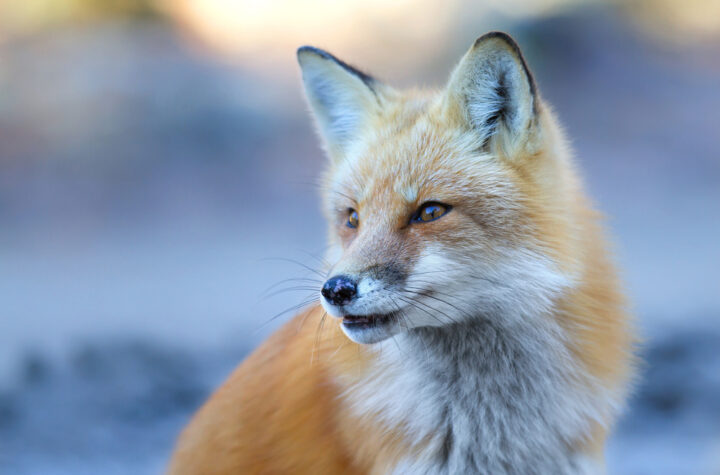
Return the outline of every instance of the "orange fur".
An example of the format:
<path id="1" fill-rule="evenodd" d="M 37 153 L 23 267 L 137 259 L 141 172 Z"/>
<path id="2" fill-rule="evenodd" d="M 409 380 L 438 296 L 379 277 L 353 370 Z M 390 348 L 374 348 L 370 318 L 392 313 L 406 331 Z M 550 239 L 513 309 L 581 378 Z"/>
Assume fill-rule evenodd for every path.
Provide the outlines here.
<path id="1" fill-rule="evenodd" d="M 499 247 L 526 246 L 547 256 L 563 273 L 572 276 L 573 288 L 555 299 L 550 317 L 565 332 L 567 346 L 583 376 L 576 384 L 598 384 L 621 401 L 632 374 L 632 334 L 623 296 L 602 235 L 599 218 L 582 191 L 560 129 L 547 106 L 536 96 L 536 114 L 521 140 L 499 136 L 489 142 L 487 173 L 469 174 L 466 166 L 448 167 L 447 163 L 465 163 L 474 150 L 459 97 L 463 86 L 453 86 L 474 54 L 494 54 L 498 46 L 493 38 L 472 47 L 451 80 L 448 90 L 438 94 L 425 91 L 398 92 L 378 83 L 373 90 L 379 105 L 366 103 L 376 99 L 364 93 L 356 98 L 372 110 L 358 134 L 363 138 L 350 148 L 328 139 L 327 147 L 332 163 L 326 174 L 325 210 L 330 226 L 330 243 L 343 254 L 334 269 L 352 273 L 392 259 L 412 269 L 429 244 L 440 243 L 459 255 L 481 249 L 491 260 Z M 353 342 L 342 333 L 340 319 L 325 316 L 317 306 L 293 319 L 245 360 L 196 415 L 181 436 L 169 472 L 176 474 L 213 473 L 386 473 L 404 459 L 423 449 L 423 443 L 410 443 L 401 427 L 389 426 L 377 413 L 359 417 L 345 401 L 345 394 L 367 377 L 378 354 L 371 347 Z M 605 420 L 588 422 L 592 429 L 570 442 L 571 449 L 601 462 L 604 442 L 613 417 L 600 410 Z M 442 219 L 422 226 L 406 226 L 407 218 L 423 201 L 436 200 L 455 205 L 455 210 Z M 361 210 L 363 223 L 357 231 L 343 225 L 349 207 Z M 358 81 L 333 71 L 349 87 L 363 87 Z M 519 51 L 508 52 L 521 62 Z M 319 118 L 321 129 L 330 127 Z"/>

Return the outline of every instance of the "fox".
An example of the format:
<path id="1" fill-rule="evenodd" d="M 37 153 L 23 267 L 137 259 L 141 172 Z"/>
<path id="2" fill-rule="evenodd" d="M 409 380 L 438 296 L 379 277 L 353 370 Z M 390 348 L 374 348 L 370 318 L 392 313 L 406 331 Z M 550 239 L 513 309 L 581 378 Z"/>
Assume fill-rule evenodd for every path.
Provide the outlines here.
<path id="1" fill-rule="evenodd" d="M 544 101 L 517 43 L 507 33 L 491 32 L 479 37 L 457 64 L 443 88 L 399 90 L 316 47 L 304 46 L 296 50 L 306 97 L 328 160 L 322 183 L 323 210 L 329 225 L 326 265 L 315 303 L 290 320 L 253 352 L 197 412 L 180 435 L 168 469 L 170 474 L 596 474 L 606 472 L 604 444 L 628 397 L 636 368 L 632 319 L 603 230 L 602 217 L 585 193 L 568 142 L 550 106 Z"/>

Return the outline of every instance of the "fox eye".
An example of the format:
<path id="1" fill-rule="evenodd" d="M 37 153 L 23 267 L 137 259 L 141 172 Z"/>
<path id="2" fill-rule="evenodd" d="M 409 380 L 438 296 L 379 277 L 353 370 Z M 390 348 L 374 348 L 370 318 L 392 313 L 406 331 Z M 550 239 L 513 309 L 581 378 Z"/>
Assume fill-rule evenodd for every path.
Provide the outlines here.
<path id="1" fill-rule="evenodd" d="M 423 204 L 418 210 L 411 220 L 414 222 L 429 222 L 438 219 L 446 214 L 451 210 L 451 206 L 436 202 L 429 202 Z"/>
<path id="2" fill-rule="evenodd" d="M 349 209 L 348 220 L 347 218 L 346 226 L 350 228 L 357 228 L 357 227 L 359 223 L 359 217 L 357 212 L 353 209 Z"/>

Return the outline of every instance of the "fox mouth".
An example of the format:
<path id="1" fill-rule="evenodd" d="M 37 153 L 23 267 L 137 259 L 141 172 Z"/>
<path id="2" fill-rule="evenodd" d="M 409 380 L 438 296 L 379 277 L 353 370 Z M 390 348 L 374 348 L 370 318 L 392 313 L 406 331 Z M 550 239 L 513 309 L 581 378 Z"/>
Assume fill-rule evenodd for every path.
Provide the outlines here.
<path id="1" fill-rule="evenodd" d="M 398 312 L 390 312 L 392 313 L 385 314 L 355 315 L 347 315 L 342 318 L 342 325 L 349 329 L 367 329 L 389 324 L 396 316 Z"/>

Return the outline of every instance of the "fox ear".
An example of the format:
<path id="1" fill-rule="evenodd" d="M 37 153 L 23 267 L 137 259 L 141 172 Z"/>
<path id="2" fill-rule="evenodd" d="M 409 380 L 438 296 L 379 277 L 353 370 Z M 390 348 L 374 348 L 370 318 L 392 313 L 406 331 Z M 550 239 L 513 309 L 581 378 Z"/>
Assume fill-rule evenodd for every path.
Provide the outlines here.
<path id="1" fill-rule="evenodd" d="M 323 50 L 308 46 L 303 46 L 297 50 L 298 61 L 302 70 L 302 76 L 308 101 L 313 111 L 331 157 L 341 156 L 349 144 L 361 129 L 366 126 L 370 117 L 379 111 L 380 101 L 377 89 L 381 86 L 374 78 L 352 67 Z"/>
<path id="2" fill-rule="evenodd" d="M 480 147 L 489 148 L 505 156 L 513 156 L 524 150 L 533 153 L 537 143 L 538 122 L 537 117 L 538 100 L 534 81 L 517 44 L 509 35 L 501 32 L 492 32 L 479 37 L 462 59 L 451 76 L 447 90 L 446 104 L 451 114 L 456 116 L 463 124 L 470 127 L 477 135 Z"/>

